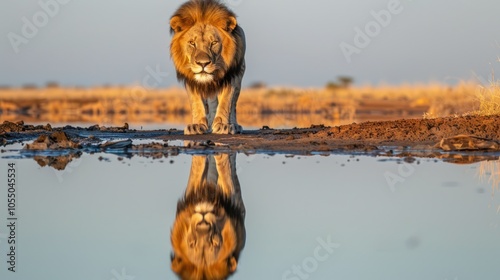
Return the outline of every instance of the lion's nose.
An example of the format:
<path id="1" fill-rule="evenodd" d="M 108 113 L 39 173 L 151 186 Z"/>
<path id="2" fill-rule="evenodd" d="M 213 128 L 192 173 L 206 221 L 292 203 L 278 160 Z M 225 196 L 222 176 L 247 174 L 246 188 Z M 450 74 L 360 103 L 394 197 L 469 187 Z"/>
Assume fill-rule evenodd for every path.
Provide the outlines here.
<path id="1" fill-rule="evenodd" d="M 209 60 L 197 60 L 196 63 L 197 64 L 203 68 L 204 68 L 210 64 L 212 62 Z"/>

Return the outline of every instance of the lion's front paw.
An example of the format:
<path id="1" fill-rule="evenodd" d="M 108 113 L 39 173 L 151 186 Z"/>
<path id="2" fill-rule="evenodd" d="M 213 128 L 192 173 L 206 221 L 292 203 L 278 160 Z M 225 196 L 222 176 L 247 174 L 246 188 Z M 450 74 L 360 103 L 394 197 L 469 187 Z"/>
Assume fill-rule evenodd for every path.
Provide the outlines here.
<path id="1" fill-rule="evenodd" d="M 205 124 L 189 124 L 184 130 L 184 134 L 187 135 L 193 135 L 204 134 L 207 132 L 208 128 Z"/>
<path id="2" fill-rule="evenodd" d="M 236 124 L 229 124 L 219 123 L 215 123 L 212 127 L 212 132 L 216 134 L 237 134 L 242 132 L 242 128 L 240 125 Z"/>

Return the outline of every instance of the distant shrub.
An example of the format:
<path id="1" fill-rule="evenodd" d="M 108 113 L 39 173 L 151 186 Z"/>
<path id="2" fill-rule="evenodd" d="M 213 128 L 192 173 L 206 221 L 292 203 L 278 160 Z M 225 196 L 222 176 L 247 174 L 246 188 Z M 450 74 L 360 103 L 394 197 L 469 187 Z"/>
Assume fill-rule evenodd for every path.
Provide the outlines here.
<path id="1" fill-rule="evenodd" d="M 25 84 L 21 87 L 24 89 L 36 89 L 38 88 L 36 84 Z"/>
<path id="2" fill-rule="evenodd" d="M 341 87 L 338 83 L 334 82 L 328 82 L 325 87 L 325 88 L 329 90 L 333 90 L 340 89 Z"/>

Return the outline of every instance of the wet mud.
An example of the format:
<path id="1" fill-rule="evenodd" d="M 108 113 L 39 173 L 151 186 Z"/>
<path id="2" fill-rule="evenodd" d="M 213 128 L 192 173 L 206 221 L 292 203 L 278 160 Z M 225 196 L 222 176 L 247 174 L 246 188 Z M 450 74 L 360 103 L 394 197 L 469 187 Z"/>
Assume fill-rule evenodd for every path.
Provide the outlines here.
<path id="1" fill-rule="evenodd" d="M 164 158 L 182 153 L 203 154 L 232 151 L 248 154 L 262 153 L 266 154 L 313 155 L 351 154 L 360 155 L 398 157 L 410 162 L 415 157 L 435 158 L 456 163 L 469 163 L 486 160 L 497 160 L 500 155 L 500 116 L 467 116 L 433 119 L 407 119 L 392 121 L 366 122 L 334 127 L 326 127 L 320 124 L 306 128 L 274 129 L 265 125 L 259 130 L 248 130 L 236 135 L 185 135 L 182 131 L 174 129 L 166 130 L 130 130 L 128 124 L 118 127 L 107 127 L 96 125 L 85 127 L 53 127 L 49 124 L 36 126 L 27 124 L 21 121 L 16 123 L 6 122 L 0 125 L 0 142 L 5 152 L 11 144 L 21 142 L 25 145 L 20 152 L 24 156 L 33 157 L 42 166 L 48 165 L 58 169 L 64 169 L 65 164 L 85 153 L 101 153 L 118 154 L 121 158 L 137 156 L 152 158 Z"/>

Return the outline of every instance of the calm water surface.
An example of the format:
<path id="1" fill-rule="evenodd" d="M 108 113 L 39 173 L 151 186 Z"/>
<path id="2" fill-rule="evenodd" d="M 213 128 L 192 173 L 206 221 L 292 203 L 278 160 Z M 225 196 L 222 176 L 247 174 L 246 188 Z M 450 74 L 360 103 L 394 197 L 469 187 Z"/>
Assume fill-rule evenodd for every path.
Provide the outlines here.
<path id="1" fill-rule="evenodd" d="M 456 165 L 428 159 L 418 159 L 409 165 L 397 159 L 342 155 L 296 157 L 240 154 L 230 156 L 184 155 L 158 159 L 140 157 L 124 158 L 107 154 L 85 154 L 74 160 L 62 171 L 40 166 L 33 158 L 19 158 L 18 150 L 1 153 L 0 253 L 0 279 L 79 279 L 116 280 L 177 279 L 171 268 L 171 232 L 176 216 L 178 201 L 183 198 L 188 186 L 207 187 L 211 181 L 219 185 L 223 181 L 241 191 L 241 198 L 246 210 L 244 225 L 246 232 L 245 245 L 237 261 L 237 270 L 231 279 L 411 279 L 417 280 L 474 279 L 500 279 L 500 201 L 495 183 L 498 178 L 498 162 L 488 162 L 466 165 Z M 9 238 L 6 173 L 10 162 L 16 164 L 16 273 L 8 271 Z"/>

